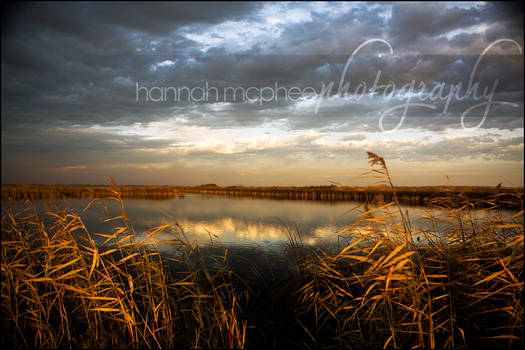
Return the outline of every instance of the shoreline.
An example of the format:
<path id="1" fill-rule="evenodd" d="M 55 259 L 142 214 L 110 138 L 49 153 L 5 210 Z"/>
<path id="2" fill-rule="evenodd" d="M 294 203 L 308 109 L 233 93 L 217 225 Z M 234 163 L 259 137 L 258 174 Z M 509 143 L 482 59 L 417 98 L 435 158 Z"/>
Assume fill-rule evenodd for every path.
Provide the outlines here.
<path id="1" fill-rule="evenodd" d="M 1 201 L 33 199 L 92 198 L 106 198 L 115 195 L 115 190 L 121 198 L 140 199 L 168 199 L 185 196 L 190 193 L 213 195 L 222 195 L 238 197 L 326 201 L 346 201 L 369 202 L 374 203 L 395 201 L 391 188 L 386 186 L 372 186 L 364 187 L 342 186 L 220 186 L 210 184 L 197 186 L 160 186 L 126 185 L 119 186 L 109 185 L 1 185 Z M 401 204 L 424 206 L 432 205 L 436 200 L 446 204 L 449 197 L 460 197 L 484 206 L 491 205 L 484 202 L 497 199 L 499 205 L 507 208 L 520 207 L 523 199 L 523 187 L 509 187 L 445 186 L 400 186 L 395 188 L 398 199 Z"/>

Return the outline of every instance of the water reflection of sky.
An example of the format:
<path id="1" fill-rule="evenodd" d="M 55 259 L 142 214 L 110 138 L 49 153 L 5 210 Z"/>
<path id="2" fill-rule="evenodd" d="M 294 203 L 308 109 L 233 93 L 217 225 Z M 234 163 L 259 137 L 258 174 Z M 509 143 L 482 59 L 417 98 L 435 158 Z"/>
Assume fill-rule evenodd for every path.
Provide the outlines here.
<path id="1" fill-rule="evenodd" d="M 217 244 L 225 246 L 237 246 L 270 247 L 287 242 L 290 230 L 299 232 L 304 243 L 310 245 L 319 245 L 337 240 L 337 232 L 363 217 L 358 215 L 364 210 L 347 212 L 358 204 L 354 202 L 336 202 L 281 200 L 198 195 L 187 195 L 184 199 L 152 200 L 137 199 L 124 201 L 126 210 L 139 238 L 144 236 L 144 232 L 156 226 L 168 224 L 176 221 L 184 231 L 188 239 L 201 245 Z M 102 202 L 107 206 L 107 213 L 100 204 L 93 206 L 86 211 L 80 212 L 91 200 L 86 198 L 62 200 L 53 204 L 62 207 L 67 207 L 80 214 L 90 233 L 111 233 L 115 225 L 120 225 L 119 220 L 105 223 L 103 219 L 120 215 L 120 203 L 108 199 Z M 425 225 L 424 219 L 414 219 L 429 213 L 430 208 L 416 207 L 403 207 L 404 214 L 408 213 L 413 225 Z M 161 239 L 172 239 L 179 234 L 179 229 L 174 226 L 157 235 Z M 46 211 L 44 201 L 33 201 L 41 214 Z M 8 206 L 16 207 L 22 204 L 19 202 L 2 203 L 3 210 Z"/>
<path id="2" fill-rule="evenodd" d="M 358 213 L 352 213 L 341 217 L 341 215 L 357 204 L 349 202 L 336 203 L 280 200 L 197 195 L 188 195 L 183 199 L 157 200 L 125 200 L 125 207 L 137 232 L 142 232 L 158 225 L 163 225 L 175 221 L 180 225 L 189 239 L 200 244 L 219 243 L 224 245 L 267 246 L 288 241 L 289 232 L 297 230 L 301 235 L 304 243 L 315 244 L 327 239 L 333 239 L 338 231 L 355 221 Z M 83 217 L 87 225 L 95 230 L 103 229 L 102 220 L 92 213 L 87 217 L 84 212 Z M 105 200 L 110 217 L 120 214 L 118 203 Z M 159 238 L 167 238 L 171 235 L 169 229 Z M 81 200 L 69 200 L 72 206 L 80 206 L 75 202 Z M 179 230 L 174 226 L 171 230 L 174 235 Z"/>

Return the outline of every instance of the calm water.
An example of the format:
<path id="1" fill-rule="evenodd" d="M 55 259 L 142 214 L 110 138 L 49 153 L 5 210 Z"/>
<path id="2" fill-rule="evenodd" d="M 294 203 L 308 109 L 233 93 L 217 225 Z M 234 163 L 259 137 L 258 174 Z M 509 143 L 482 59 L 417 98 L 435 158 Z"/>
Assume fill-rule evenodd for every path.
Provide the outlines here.
<path id="1" fill-rule="evenodd" d="M 124 206 L 138 235 L 153 227 L 176 221 L 184 230 L 190 240 L 196 241 L 201 245 L 209 245 L 211 239 L 216 244 L 228 246 L 264 246 L 268 247 L 288 241 L 288 234 L 290 227 L 295 227 L 300 233 L 304 243 L 314 245 L 337 239 L 337 232 L 359 219 L 359 213 L 364 210 L 347 212 L 361 203 L 347 201 L 343 202 L 281 200 L 189 194 L 184 198 L 178 198 L 163 200 L 141 199 L 124 199 Z M 120 206 L 118 202 L 106 199 L 81 213 L 82 209 L 92 200 L 90 198 L 58 200 L 37 200 L 33 201 L 39 212 L 46 213 L 45 203 L 62 208 L 72 209 L 81 216 L 90 232 L 106 233 L 115 224 L 103 223 L 104 219 L 120 215 Z M 420 207 L 405 207 L 411 216 L 423 213 L 429 209 Z M 9 206 L 16 208 L 22 206 L 22 201 L 2 202 L 3 211 Z M 104 212 L 102 202 L 108 210 Z"/>
<path id="2" fill-rule="evenodd" d="M 290 230 L 299 232 L 304 244 L 312 246 L 339 246 L 345 243 L 345 239 L 338 236 L 339 231 L 358 220 L 363 208 L 348 212 L 360 203 L 346 201 L 342 202 L 280 200 L 189 194 L 185 197 L 165 200 L 137 199 L 125 199 L 124 204 L 139 239 L 144 236 L 146 231 L 156 226 L 170 223 L 175 221 L 180 225 L 191 242 L 196 242 L 202 247 L 219 246 L 228 248 L 232 251 L 243 249 L 258 249 L 280 256 L 287 245 Z M 90 233 L 113 233 L 112 228 L 123 223 L 117 220 L 109 223 L 103 220 L 120 214 L 120 203 L 110 200 L 104 200 L 80 214 Z M 55 201 L 38 200 L 33 202 L 41 214 L 46 211 L 45 203 L 64 208 L 69 208 L 78 213 L 92 200 L 84 198 Z M 424 221 L 414 219 L 430 212 L 430 208 L 406 206 L 402 211 L 407 211 L 413 225 L 425 225 Z M 174 227 L 158 235 L 159 239 L 173 239 L 180 231 Z M 173 245 L 161 244 L 160 249 L 165 254 L 176 253 Z M 2 212 L 9 206 L 20 207 L 23 202 L 2 202 Z M 103 211 L 103 203 L 107 206 L 107 212 Z"/>
<path id="3" fill-rule="evenodd" d="M 299 232 L 306 249 L 320 247 L 326 250 L 338 251 L 356 237 L 347 233 L 341 237 L 338 232 L 361 218 L 359 214 L 364 211 L 363 207 L 353 211 L 349 211 L 361 203 L 353 202 L 339 202 L 280 200 L 190 194 L 185 197 L 165 200 L 137 199 L 124 199 L 124 205 L 139 240 L 144 237 L 147 231 L 156 226 L 177 222 L 182 228 L 188 240 L 198 243 L 201 248 L 201 254 L 210 270 L 221 269 L 224 265 L 224 254 L 227 247 L 227 263 L 230 269 L 244 280 L 254 284 L 255 288 L 261 288 L 261 282 L 267 286 L 287 284 L 298 269 L 291 252 L 288 239 L 290 230 Z M 122 219 L 104 223 L 104 219 L 121 215 L 120 203 L 112 200 L 103 200 L 82 212 L 91 199 L 48 200 L 32 201 L 46 222 L 46 202 L 53 207 L 66 208 L 80 214 L 88 230 L 97 243 L 102 243 L 106 238 L 97 237 L 96 233 L 111 234 L 116 226 L 124 225 Z M 410 218 L 412 227 L 429 227 L 428 221 L 417 217 L 437 211 L 426 207 L 407 207 L 402 209 Z M 161 243 L 159 247 L 161 254 L 168 256 L 179 256 L 183 249 L 179 246 Z M 169 240 L 180 237 L 179 229 L 172 227 L 157 235 L 156 238 Z M 23 206 L 23 202 L 2 202 L 2 213 L 8 207 L 15 209 Z"/>

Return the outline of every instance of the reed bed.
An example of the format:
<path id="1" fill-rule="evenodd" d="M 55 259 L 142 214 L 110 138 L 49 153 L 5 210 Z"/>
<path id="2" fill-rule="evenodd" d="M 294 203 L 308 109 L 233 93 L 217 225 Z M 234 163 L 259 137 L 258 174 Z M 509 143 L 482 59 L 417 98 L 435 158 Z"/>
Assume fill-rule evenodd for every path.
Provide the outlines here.
<path id="1" fill-rule="evenodd" d="M 155 186 L 125 185 L 123 186 L 109 185 L 37 185 L 21 184 L 23 185 L 2 185 L 1 190 L 1 197 L 3 201 L 16 200 L 24 200 L 29 199 L 33 200 L 42 199 L 84 198 L 88 197 L 93 198 L 110 198 L 114 197 L 114 192 L 118 190 L 120 198 L 127 198 L 168 199 L 179 197 L 183 198 L 185 194 L 176 187 L 172 186 Z"/>
<path id="2" fill-rule="evenodd" d="M 498 196 L 488 199 L 482 216 L 476 215 L 474 206 L 467 198 L 457 197 L 436 198 L 433 203 L 441 210 L 439 215 L 431 214 L 421 219 L 427 220 L 426 229 L 418 228 L 400 207 L 385 160 L 372 153 L 368 153 L 373 170 L 365 175 L 378 177 L 384 184 L 391 187 L 394 200 L 372 209 L 362 209 L 362 219 L 338 233 L 350 243 L 334 255 L 321 251 L 302 262 L 303 284 L 297 293 L 302 307 L 297 317 L 305 332 L 303 348 L 321 348 L 325 346 L 348 348 L 476 348 L 486 345 L 507 348 L 523 348 L 523 209 L 511 216 L 504 217 L 498 206 Z M 522 194 L 514 193 L 518 200 Z"/>
<path id="3" fill-rule="evenodd" d="M 13 347 L 224 348 L 265 347 L 312 348 L 475 348 L 486 345 L 504 348 L 521 348 L 523 344 L 523 246 L 524 232 L 522 191 L 498 191 L 482 200 L 475 200 L 459 191 L 432 197 L 433 210 L 418 218 L 411 217 L 400 206 L 400 198 L 383 158 L 369 152 L 371 171 L 364 175 L 377 178 L 382 188 L 389 188 L 389 201 L 358 205 L 361 219 L 336 234 L 345 244 L 337 249 L 324 249 L 304 245 L 297 225 L 285 223 L 289 236 L 288 253 L 296 262 L 288 278 L 265 277 L 261 267 L 251 266 L 253 280 L 261 279 L 260 285 L 243 282 L 229 265 L 227 248 L 218 249 L 212 270 L 200 248 L 188 240 L 183 229 L 175 222 L 150 229 L 145 235 L 137 235 L 125 209 L 121 190 L 113 181 L 109 198 L 120 203 L 122 214 L 105 220 L 114 224 L 111 232 L 89 233 L 78 213 L 51 207 L 43 216 L 28 201 L 25 209 L 17 212 L 7 208 L 2 218 L 2 344 Z M 158 253 L 161 244 L 174 246 L 177 253 L 169 258 Z M 502 210 L 506 201 L 521 205 L 514 215 Z M 100 203 L 92 200 L 85 210 Z"/>
<path id="4" fill-rule="evenodd" d="M 197 186 L 122 186 L 66 185 L 2 185 L 1 192 L 2 201 L 14 200 L 41 199 L 79 198 L 89 197 L 96 198 L 111 197 L 114 190 L 119 190 L 121 198 L 170 199 L 178 197 L 183 198 L 187 193 L 279 199 L 309 200 L 326 201 L 352 201 L 367 202 L 394 201 L 393 194 L 390 186 L 381 185 L 361 187 L 341 185 L 319 186 L 304 186 L 300 187 L 290 186 L 219 186 L 215 184 L 208 184 Z M 523 192 L 523 187 L 503 187 L 499 184 L 494 186 L 477 187 L 467 186 L 440 186 L 396 187 L 397 199 L 400 203 L 410 205 L 431 205 L 435 198 L 447 196 L 451 198 L 459 197 L 464 198 L 477 205 L 483 205 L 487 199 L 497 194 L 500 198 L 499 206 L 509 208 L 520 208 L 521 204 L 512 193 Z"/>
<path id="5" fill-rule="evenodd" d="M 201 259 L 198 248 L 188 242 L 182 229 L 170 240 L 163 240 L 163 244 L 172 244 L 180 248 L 180 257 L 174 261 L 165 261 L 158 251 L 159 240 L 155 237 L 171 225 L 160 226 L 150 230 L 142 241 L 138 240 L 122 203 L 122 215 L 107 219 L 116 223 L 113 232 L 100 234 L 94 237 L 89 233 L 78 214 L 57 210 L 46 212 L 48 220 L 42 219 L 36 211 L 29 206 L 26 210 L 17 213 L 7 210 L 2 220 L 2 344 L 14 347 L 71 347 L 106 348 L 138 347 L 199 348 L 240 348 L 244 347 L 246 322 L 237 317 L 238 300 L 243 296 L 236 294 L 228 274 L 221 271 L 211 274 Z M 169 274 L 167 269 L 167 263 L 176 264 L 177 270 Z M 122 202 L 119 191 L 115 190 L 113 199 Z M 94 239 L 104 239 L 103 244 L 96 244 Z"/>

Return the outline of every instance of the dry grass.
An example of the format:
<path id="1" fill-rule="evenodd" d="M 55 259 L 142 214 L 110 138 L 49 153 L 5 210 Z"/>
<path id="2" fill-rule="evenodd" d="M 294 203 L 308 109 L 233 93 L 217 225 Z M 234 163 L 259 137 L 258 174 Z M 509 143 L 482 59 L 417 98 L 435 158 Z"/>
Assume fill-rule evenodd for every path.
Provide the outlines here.
<path id="1" fill-rule="evenodd" d="M 183 231 L 165 243 L 180 247 L 180 259 L 175 262 L 179 272 L 168 274 L 165 262 L 158 252 L 159 240 L 155 237 L 171 225 L 165 225 L 152 229 L 142 241 L 138 241 L 122 205 L 122 216 L 107 219 L 123 225 L 116 224 L 112 233 L 98 235 L 105 243 L 97 245 L 77 214 L 57 211 L 46 213 L 52 220 L 45 221 L 31 208 L 16 214 L 8 209 L 2 221 L 2 343 L 16 347 L 150 347 L 240 348 L 244 347 L 246 322 L 237 318 L 238 298 L 226 273 L 210 274 L 200 258 L 198 249 L 185 240 Z M 122 203 L 118 191 L 113 191 L 114 199 Z"/>
<path id="2" fill-rule="evenodd" d="M 302 322 L 306 334 L 304 347 L 321 347 L 328 345 L 343 347 L 400 348 L 451 348 L 474 347 L 490 344 L 511 348 L 522 348 L 523 341 L 523 209 L 515 215 L 504 217 L 497 206 L 497 197 L 486 201 L 491 210 L 485 209 L 482 216 L 474 216 L 473 205 L 467 202 L 458 207 L 459 198 L 439 198 L 434 201 L 441 210 L 441 214 L 428 214 L 426 229 L 416 228 L 399 206 L 384 159 L 372 153 L 368 153 L 372 170 L 367 176 L 376 176 L 392 188 L 394 201 L 370 210 L 363 210 L 362 219 L 339 233 L 353 242 L 334 255 L 321 252 L 303 263 L 304 283 L 298 294 L 304 308 L 299 318 L 308 321 L 308 326 Z M 446 208 L 447 203 L 453 203 L 453 208 Z"/>

